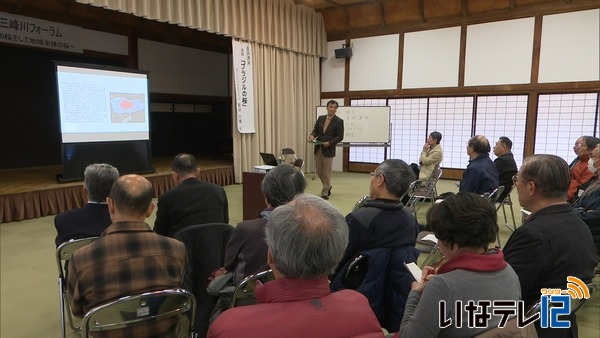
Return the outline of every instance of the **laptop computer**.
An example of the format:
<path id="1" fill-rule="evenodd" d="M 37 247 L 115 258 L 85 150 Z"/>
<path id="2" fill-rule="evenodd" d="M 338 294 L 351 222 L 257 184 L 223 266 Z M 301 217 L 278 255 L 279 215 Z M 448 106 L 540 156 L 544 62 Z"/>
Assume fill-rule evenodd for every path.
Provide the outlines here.
<path id="1" fill-rule="evenodd" d="M 271 153 L 262 153 L 261 151 L 260 155 L 262 159 L 266 165 L 275 166 L 279 165 L 278 164 L 277 160 L 273 154 Z"/>

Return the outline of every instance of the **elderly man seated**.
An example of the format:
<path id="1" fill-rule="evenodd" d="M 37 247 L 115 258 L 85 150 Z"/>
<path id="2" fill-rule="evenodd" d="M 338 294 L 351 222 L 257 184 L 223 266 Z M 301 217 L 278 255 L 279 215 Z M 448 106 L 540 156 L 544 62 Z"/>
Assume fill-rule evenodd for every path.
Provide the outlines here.
<path id="1" fill-rule="evenodd" d="M 415 247 L 416 238 L 419 230 L 416 220 L 398 199 L 406 192 L 414 176 L 413 172 L 403 160 L 389 159 L 381 163 L 372 175 L 370 182 L 370 200 L 361 207 L 346 216 L 350 234 L 349 244 L 338 268 L 338 272 L 332 282 L 332 289 L 337 290 L 343 288 L 345 274 L 350 263 L 361 254 L 367 260 L 368 270 L 356 290 L 368 297 L 371 305 L 379 320 L 381 325 L 389 331 L 396 331 L 402 318 L 407 294 L 413 279 L 404 267 L 404 262 L 415 262 L 419 254 Z"/>
<path id="2" fill-rule="evenodd" d="M 329 203 L 315 196 L 305 195 L 298 195 L 294 200 L 275 209 L 271 214 L 266 226 L 266 239 L 268 247 L 267 260 L 277 280 L 256 287 L 255 291 L 259 304 L 233 308 L 224 312 L 210 327 L 207 337 L 358 337 L 383 337 L 383 333 L 365 297 L 356 291 L 348 290 L 330 293 L 327 275 L 333 271 L 340 259 L 348 242 L 348 228 L 341 213 Z"/>
<path id="3" fill-rule="evenodd" d="M 475 135 L 469 139 L 467 146 L 467 153 L 470 159 L 459 185 L 459 191 L 476 193 L 481 195 L 482 194 L 491 192 L 499 186 L 499 176 L 496 167 L 489 157 L 489 153 L 491 149 L 488 139 L 484 136 L 480 135 Z"/>
<path id="4" fill-rule="evenodd" d="M 599 181 L 598 176 L 600 165 L 600 154 L 599 156 L 600 147 L 598 144 L 591 154 L 588 163 L 588 170 L 594 175 L 590 181 L 590 183 L 587 188 L 573 205 L 574 212 L 587 224 L 590 229 L 598 254 L 600 254 L 600 179 Z"/>

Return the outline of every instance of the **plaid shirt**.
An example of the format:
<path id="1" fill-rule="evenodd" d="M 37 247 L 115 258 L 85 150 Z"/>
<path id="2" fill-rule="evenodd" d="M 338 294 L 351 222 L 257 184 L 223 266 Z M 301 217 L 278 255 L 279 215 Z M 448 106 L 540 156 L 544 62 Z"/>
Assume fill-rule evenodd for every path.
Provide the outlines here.
<path id="1" fill-rule="evenodd" d="M 164 289 L 180 287 L 184 272 L 186 259 L 186 250 L 184 244 L 176 240 L 159 235 L 153 232 L 148 225 L 142 222 L 119 222 L 111 225 L 102 233 L 100 238 L 75 252 L 68 266 L 68 290 L 73 314 L 81 317 L 92 308 L 103 303 L 123 296 Z M 173 330 L 174 320 L 157 322 L 133 328 L 96 333 L 93 337 L 167 337 L 167 331 Z"/>

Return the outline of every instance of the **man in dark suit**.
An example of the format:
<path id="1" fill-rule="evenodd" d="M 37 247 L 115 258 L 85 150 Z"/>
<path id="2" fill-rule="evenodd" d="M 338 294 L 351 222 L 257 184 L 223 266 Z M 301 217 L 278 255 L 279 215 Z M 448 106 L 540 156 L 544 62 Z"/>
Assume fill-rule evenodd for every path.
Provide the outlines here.
<path id="1" fill-rule="evenodd" d="M 54 222 L 57 231 L 57 235 L 55 241 L 57 247 L 61 244 L 71 239 L 75 239 L 98 236 L 111 224 L 111 221 L 106 200 L 109 195 L 112 185 L 119 177 L 119 173 L 117 169 L 110 164 L 100 163 L 88 165 L 84 172 L 84 183 L 83 188 L 84 194 L 88 201 L 85 207 L 77 209 L 70 210 L 56 216 Z"/>
<path id="2" fill-rule="evenodd" d="M 557 289 L 567 289 L 567 276 L 576 277 L 588 284 L 591 280 L 597 260 L 596 251 L 589 228 L 573 211 L 566 198 L 571 176 L 569 167 L 563 159 L 554 155 L 533 155 L 526 159 L 515 177 L 515 185 L 520 205 L 524 208 L 532 212 L 525 223 L 514 231 L 503 249 L 506 261 L 510 264 L 519 277 L 522 295 L 526 309 L 540 299 L 542 288 Z M 574 314 L 567 316 L 571 323 L 571 329 L 557 328 L 541 329 L 539 321 L 534 322 L 539 338 L 556 337 L 577 337 L 577 322 Z"/>
<path id="3" fill-rule="evenodd" d="M 228 199 L 223 187 L 215 184 L 198 180 L 200 170 L 197 166 L 197 160 L 193 155 L 182 153 L 175 157 L 172 164 L 173 176 L 177 186 L 159 196 L 154 231 L 165 236 L 171 236 L 178 230 L 186 226 L 210 223 L 229 223 L 228 210 Z"/>
<path id="4" fill-rule="evenodd" d="M 498 157 L 493 161 L 497 169 L 499 177 L 499 185 L 504 186 L 504 190 L 497 200 L 499 202 L 503 201 L 510 191 L 513 184 L 512 177 L 517 173 L 518 169 L 513 155 L 511 151 L 512 147 L 512 142 L 507 136 L 502 136 L 496 143 L 493 149 L 494 154 Z"/>
<path id="5" fill-rule="evenodd" d="M 343 140 L 344 134 L 344 121 L 335 114 L 339 105 L 335 100 L 330 100 L 327 104 L 327 115 L 319 116 L 311 133 L 308 138 L 308 142 L 316 142 L 314 149 L 317 173 L 322 183 L 321 197 L 328 200 L 331 193 L 331 178 L 333 159 L 336 154 L 336 145 Z"/>

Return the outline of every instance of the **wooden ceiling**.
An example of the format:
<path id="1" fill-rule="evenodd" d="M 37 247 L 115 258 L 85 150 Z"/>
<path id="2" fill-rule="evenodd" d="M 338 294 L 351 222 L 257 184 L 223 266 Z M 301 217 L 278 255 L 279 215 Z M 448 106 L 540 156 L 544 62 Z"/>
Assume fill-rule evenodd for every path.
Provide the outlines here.
<path id="1" fill-rule="evenodd" d="M 446 27 L 519 18 L 531 16 L 598 8 L 598 0 L 293 0 L 296 4 L 312 8 L 323 16 L 328 41 L 332 41 Z M 231 50 L 231 41 L 229 37 L 142 18 L 119 12 L 78 3 L 72 0 L 0 0 L 0 11 L 76 25 L 81 27 L 152 40 L 227 53 Z"/>
<path id="2" fill-rule="evenodd" d="M 428 29 L 458 25 L 466 23 L 470 24 L 519 18 L 544 14 L 549 14 L 588 9 L 599 8 L 598 0 L 294 0 L 295 4 L 309 7 L 322 14 L 324 21 L 329 41 Z"/>

